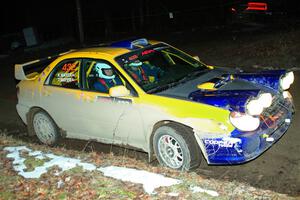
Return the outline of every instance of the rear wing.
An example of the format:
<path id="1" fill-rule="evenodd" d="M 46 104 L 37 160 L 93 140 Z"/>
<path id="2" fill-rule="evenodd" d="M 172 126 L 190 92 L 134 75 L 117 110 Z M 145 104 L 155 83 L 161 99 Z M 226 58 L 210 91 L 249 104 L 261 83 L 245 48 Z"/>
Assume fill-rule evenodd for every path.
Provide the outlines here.
<path id="1" fill-rule="evenodd" d="M 35 80 L 39 75 L 39 73 L 35 71 L 31 72 L 29 72 L 27 75 L 25 72 L 24 67 L 30 68 L 29 69 L 28 71 L 31 71 L 40 68 L 40 66 L 38 67 L 34 67 L 34 65 L 39 63 L 40 64 L 51 61 L 56 58 L 58 57 L 74 51 L 75 50 L 69 50 L 69 51 L 50 56 L 44 58 L 38 59 L 21 64 L 15 64 L 14 69 L 15 67 L 15 78 L 18 80 Z"/>

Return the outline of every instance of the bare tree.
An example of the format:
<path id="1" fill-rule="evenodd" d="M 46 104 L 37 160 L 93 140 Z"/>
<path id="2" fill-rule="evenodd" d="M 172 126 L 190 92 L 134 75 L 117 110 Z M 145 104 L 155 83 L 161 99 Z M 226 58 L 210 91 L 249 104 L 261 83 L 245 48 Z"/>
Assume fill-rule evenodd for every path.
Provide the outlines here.
<path id="1" fill-rule="evenodd" d="M 83 28 L 82 15 L 81 9 L 80 0 L 76 0 L 76 6 L 77 14 L 78 22 L 79 36 L 80 40 L 80 44 L 83 44 L 84 42 L 84 32 Z"/>

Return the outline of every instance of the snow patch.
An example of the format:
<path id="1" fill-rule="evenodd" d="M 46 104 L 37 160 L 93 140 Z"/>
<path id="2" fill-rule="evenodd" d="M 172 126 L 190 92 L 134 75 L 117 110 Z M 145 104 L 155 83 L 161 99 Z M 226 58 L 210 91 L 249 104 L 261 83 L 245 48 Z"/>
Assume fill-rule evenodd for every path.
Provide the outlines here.
<path id="1" fill-rule="evenodd" d="M 128 168 L 122 167 L 110 166 L 108 167 L 100 168 L 96 169 L 102 172 L 103 172 L 105 176 L 107 176 L 124 181 L 127 181 L 135 183 L 143 184 L 143 187 L 145 191 L 149 194 L 155 194 L 154 190 L 162 186 L 170 186 L 181 183 L 181 181 L 176 179 L 164 177 L 164 176 L 159 174 L 153 173 L 147 171 Z"/>
<path id="2" fill-rule="evenodd" d="M 24 146 L 19 146 L 21 147 L 6 147 L 3 149 L 9 152 L 11 152 L 6 156 L 9 158 L 13 158 L 14 170 L 17 171 L 19 175 L 23 176 L 25 178 L 39 178 L 42 174 L 47 173 L 48 169 L 54 166 L 57 166 L 63 170 L 60 172 L 71 169 L 77 166 L 81 166 L 84 170 L 90 170 L 88 171 L 95 170 L 96 166 L 92 164 L 86 163 L 81 162 L 81 160 L 61 156 L 57 156 L 53 154 L 44 154 L 43 156 L 42 152 L 38 151 L 33 151 L 30 149 Z M 24 164 L 25 158 L 21 158 L 20 155 L 20 151 L 25 151 L 29 152 L 29 155 L 39 159 L 43 159 L 47 157 L 52 160 L 45 162 L 43 166 L 39 166 L 34 169 L 34 170 L 29 172 L 23 171 L 26 169 L 26 165 Z"/>
<path id="3" fill-rule="evenodd" d="M 29 156 L 33 156 L 38 159 L 46 159 L 46 158 L 41 151 L 36 151 L 32 152 L 29 152 Z"/>
<path id="4" fill-rule="evenodd" d="M 79 159 L 76 159 L 62 156 L 58 156 L 51 153 L 44 153 L 40 151 L 34 151 L 30 149 L 25 146 L 20 146 L 16 147 L 5 147 L 4 150 L 10 152 L 7 154 L 7 158 L 13 158 L 13 165 L 14 169 L 17 173 L 25 178 L 39 178 L 42 174 L 47 173 L 48 169 L 54 166 L 58 166 L 62 171 L 55 173 L 55 175 L 59 175 L 63 171 L 71 169 L 77 166 L 81 166 L 85 170 L 91 171 L 96 170 L 100 171 L 106 176 L 121 180 L 130 182 L 135 183 L 142 184 L 145 191 L 149 194 L 156 194 L 155 189 L 157 188 L 166 186 L 166 187 L 182 183 L 182 181 L 180 180 L 166 177 L 160 174 L 153 173 L 146 171 L 123 167 L 112 166 L 96 168 L 96 166 L 92 164 L 83 162 Z M 24 163 L 26 159 L 21 157 L 20 154 L 22 152 L 28 152 L 28 155 L 34 157 L 38 159 L 47 159 L 47 161 L 41 166 L 36 167 L 33 171 L 26 172 L 26 166 Z M 207 190 L 197 186 L 192 186 L 189 188 L 193 193 L 198 192 L 206 193 L 215 197 L 220 195 L 216 192 L 211 190 Z M 57 188 L 63 187 L 65 181 L 61 180 L 57 182 Z M 167 194 L 170 196 L 179 196 L 179 193 L 173 192 Z M 70 176 L 65 179 L 66 182 L 70 181 Z"/>
<path id="5" fill-rule="evenodd" d="M 208 194 L 215 197 L 219 196 L 219 194 L 215 191 L 211 190 L 207 190 L 202 188 L 198 186 L 191 186 L 190 189 L 193 193 L 195 193 L 199 192 Z"/>
<path id="6" fill-rule="evenodd" d="M 20 157 L 20 155 L 19 151 L 32 151 L 25 146 L 20 146 L 18 147 L 6 147 L 3 149 L 12 153 L 7 154 L 7 158 L 12 158 L 14 159 L 13 163 L 13 167 L 15 171 L 23 171 L 26 167 L 24 163 L 25 159 Z"/>

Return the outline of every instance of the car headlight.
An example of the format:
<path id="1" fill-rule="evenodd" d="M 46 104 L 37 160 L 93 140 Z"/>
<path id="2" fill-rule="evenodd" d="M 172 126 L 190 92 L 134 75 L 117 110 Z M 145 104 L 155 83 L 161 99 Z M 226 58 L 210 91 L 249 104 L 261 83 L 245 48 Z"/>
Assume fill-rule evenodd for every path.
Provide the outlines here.
<path id="1" fill-rule="evenodd" d="M 261 103 L 256 99 L 250 101 L 249 102 L 246 107 L 247 108 L 247 112 L 251 115 L 260 115 L 263 111 L 263 107 Z"/>
<path id="2" fill-rule="evenodd" d="M 249 115 L 260 115 L 263 111 L 263 109 L 271 106 L 273 98 L 271 94 L 269 93 L 263 93 L 258 96 L 258 98 L 250 100 L 247 104 L 246 106 L 246 110 Z"/>
<path id="3" fill-rule="evenodd" d="M 261 94 L 258 100 L 259 100 L 264 108 L 270 107 L 272 104 L 273 97 L 272 96 L 270 93 L 265 93 Z"/>
<path id="4" fill-rule="evenodd" d="M 260 125 L 260 121 L 259 118 L 254 117 L 250 115 L 245 114 L 237 112 L 232 112 L 230 115 L 230 120 L 233 125 L 238 129 L 242 131 L 252 131 L 256 130 L 259 126 Z"/>
<path id="5" fill-rule="evenodd" d="M 280 85 L 283 90 L 286 90 L 290 88 L 290 86 L 294 81 L 294 74 L 292 71 L 285 74 L 285 75 L 280 78 Z"/>

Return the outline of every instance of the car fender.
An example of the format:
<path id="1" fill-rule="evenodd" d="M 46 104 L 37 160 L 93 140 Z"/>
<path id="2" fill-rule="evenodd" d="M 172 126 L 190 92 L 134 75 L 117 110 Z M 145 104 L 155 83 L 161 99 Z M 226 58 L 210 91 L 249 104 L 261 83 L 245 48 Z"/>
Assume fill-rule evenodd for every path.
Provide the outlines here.
<path id="1" fill-rule="evenodd" d="M 140 98 L 143 99 L 143 103 L 141 104 L 140 109 L 144 123 L 144 131 L 146 142 L 148 145 L 147 149 L 145 149 L 149 154 L 149 160 L 152 160 L 153 151 L 152 146 L 153 146 L 152 141 L 153 135 L 157 127 L 164 125 L 168 123 L 175 123 L 192 129 L 194 133 L 198 134 L 201 138 L 208 135 L 210 136 L 219 135 L 229 135 L 234 129 L 233 125 L 230 123 L 229 118 L 230 111 L 204 104 L 195 102 L 177 99 L 155 95 L 145 95 Z"/>

